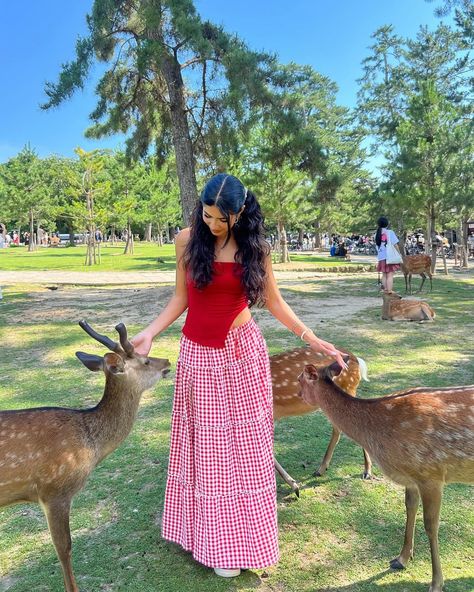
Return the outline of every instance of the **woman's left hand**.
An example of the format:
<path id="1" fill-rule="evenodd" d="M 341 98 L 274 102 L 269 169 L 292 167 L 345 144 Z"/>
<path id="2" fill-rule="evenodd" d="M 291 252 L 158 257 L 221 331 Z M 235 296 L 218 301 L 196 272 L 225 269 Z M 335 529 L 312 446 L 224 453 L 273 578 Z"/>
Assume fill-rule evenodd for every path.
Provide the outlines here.
<path id="1" fill-rule="evenodd" d="M 338 350 L 334 345 L 315 336 L 311 336 L 309 344 L 312 349 L 317 352 L 321 352 L 329 356 L 334 357 L 337 362 L 342 369 L 347 369 L 347 365 L 344 361 L 343 357 L 344 353 Z"/>

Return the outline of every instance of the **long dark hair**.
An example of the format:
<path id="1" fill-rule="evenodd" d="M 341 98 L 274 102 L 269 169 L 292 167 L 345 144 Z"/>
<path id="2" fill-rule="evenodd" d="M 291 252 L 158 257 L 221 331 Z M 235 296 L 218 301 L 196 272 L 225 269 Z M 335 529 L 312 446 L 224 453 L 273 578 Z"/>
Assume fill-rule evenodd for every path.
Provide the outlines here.
<path id="1" fill-rule="evenodd" d="M 383 216 L 382 216 L 378 219 L 377 224 L 378 226 L 375 237 L 375 241 L 378 247 L 380 247 L 382 242 L 381 238 L 382 234 L 382 230 L 383 228 L 387 228 L 389 224 L 389 221 L 387 217 Z"/>
<path id="2" fill-rule="evenodd" d="M 230 216 L 239 212 L 244 208 L 232 230 L 237 246 L 235 261 L 243 265 L 242 283 L 245 288 L 250 306 L 264 303 L 265 279 L 265 261 L 271 251 L 264 235 L 264 218 L 259 204 L 254 194 L 245 188 L 241 181 L 232 175 L 222 173 L 214 176 L 206 184 L 192 215 L 190 239 L 187 244 L 184 254 L 184 262 L 197 288 L 202 289 L 212 281 L 216 237 L 212 234 L 203 220 L 203 205 L 218 207 L 223 217 L 227 219 L 228 228 L 227 243 L 231 236 Z"/>

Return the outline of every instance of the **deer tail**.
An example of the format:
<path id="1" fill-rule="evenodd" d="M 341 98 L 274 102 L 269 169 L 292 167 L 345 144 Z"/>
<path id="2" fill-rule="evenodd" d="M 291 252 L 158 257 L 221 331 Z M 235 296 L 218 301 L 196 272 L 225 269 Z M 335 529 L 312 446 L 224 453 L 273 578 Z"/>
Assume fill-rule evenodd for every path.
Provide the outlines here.
<path id="1" fill-rule="evenodd" d="M 357 357 L 357 361 L 358 360 L 361 377 L 364 381 L 369 381 L 368 376 L 368 370 L 366 362 L 361 358 Z"/>

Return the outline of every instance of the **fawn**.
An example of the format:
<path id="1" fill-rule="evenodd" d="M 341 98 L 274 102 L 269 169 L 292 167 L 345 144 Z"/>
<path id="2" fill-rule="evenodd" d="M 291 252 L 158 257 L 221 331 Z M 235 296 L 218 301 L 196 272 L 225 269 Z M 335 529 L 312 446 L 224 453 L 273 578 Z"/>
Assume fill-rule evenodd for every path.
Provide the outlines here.
<path id="1" fill-rule="evenodd" d="M 270 356 L 273 398 L 273 413 L 275 421 L 288 416 L 303 415 L 318 410 L 318 406 L 309 404 L 303 401 L 299 395 L 298 375 L 309 362 L 317 367 L 327 366 L 333 358 L 314 351 L 308 347 L 300 347 Z M 344 391 L 355 397 L 357 388 L 361 378 L 367 380 L 367 371 L 365 361 L 342 349 L 349 356 L 347 370 L 343 370 L 335 380 Z M 327 469 L 331 461 L 335 447 L 339 441 L 341 432 L 333 424 L 331 439 L 323 459 L 316 473 L 320 477 Z M 275 468 L 286 483 L 291 487 L 295 494 L 299 497 L 299 488 L 297 483 L 274 458 Z M 371 476 L 371 468 L 372 464 L 369 456 L 364 449 L 364 469 L 363 478 L 368 480 Z"/>
<path id="2" fill-rule="evenodd" d="M 432 261 L 430 256 L 421 254 L 415 255 L 405 255 L 403 247 L 400 250 L 403 261 L 401 267 L 405 280 L 406 291 L 412 293 L 411 279 L 413 274 L 417 274 L 421 275 L 422 279 L 419 292 L 421 292 L 427 276 L 430 278 L 430 291 L 432 291 L 432 274 L 431 269 Z"/>
<path id="3" fill-rule="evenodd" d="M 169 372 L 169 360 L 135 355 L 133 346 L 127 338 L 127 332 L 123 323 L 116 326 L 120 339 L 120 345 L 94 331 L 84 320 L 79 325 L 92 337 L 112 350 L 103 357 L 76 351 L 77 358 L 91 371 L 103 370 L 106 378 L 105 390 L 102 398 L 94 408 L 84 409 L 45 407 L 0 412 L 0 506 L 23 502 L 38 502 L 45 513 L 53 542 L 62 567 L 66 592 L 80 592 L 74 577 L 71 560 L 71 542 L 69 518 L 72 501 L 75 494 L 82 489 L 89 475 L 98 463 L 117 448 L 130 432 L 134 422 L 141 394 Z"/>
<path id="4" fill-rule="evenodd" d="M 425 301 L 412 299 L 403 299 L 398 293 L 391 291 L 384 291 L 382 294 L 383 299 L 382 312 L 382 319 L 394 321 L 410 321 L 429 322 L 433 321 L 436 316 L 435 312 Z"/>
<path id="5" fill-rule="evenodd" d="M 451 482 L 474 483 L 474 385 L 443 388 L 431 388 L 419 387 L 372 399 L 355 399 L 347 394 L 334 383 L 334 379 L 340 372 L 340 367 L 335 363 L 323 369 L 318 369 L 313 365 L 308 365 L 299 377 L 302 399 L 312 405 L 319 405 L 330 421 L 348 436 L 366 449 L 374 460 L 389 478 L 405 487 L 406 523 L 404 543 L 400 555 L 390 562 L 392 568 L 403 569 L 413 555 L 413 542 L 416 514 L 421 496 L 425 529 L 430 542 L 432 565 L 432 580 L 429 592 L 442 592 L 443 580 L 438 547 L 438 532 L 443 485 Z"/>

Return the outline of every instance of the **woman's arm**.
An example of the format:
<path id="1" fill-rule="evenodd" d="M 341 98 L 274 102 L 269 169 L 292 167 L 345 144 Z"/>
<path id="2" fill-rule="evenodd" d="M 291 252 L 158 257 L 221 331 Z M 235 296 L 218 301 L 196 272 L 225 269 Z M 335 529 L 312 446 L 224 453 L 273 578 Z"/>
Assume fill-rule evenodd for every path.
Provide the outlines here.
<path id="1" fill-rule="evenodd" d="M 131 340 L 135 348 L 135 352 L 142 355 L 148 355 L 151 348 L 153 338 L 162 332 L 176 320 L 187 309 L 188 305 L 186 282 L 186 272 L 183 260 L 183 256 L 186 245 L 189 239 L 189 228 L 185 228 L 177 235 L 175 244 L 176 260 L 176 271 L 175 292 L 165 307 L 157 317 L 144 329 Z"/>
<path id="2" fill-rule="evenodd" d="M 323 353 L 327 355 L 334 356 L 339 365 L 343 368 L 347 367 L 342 357 L 342 353 L 336 349 L 334 345 L 319 338 L 302 322 L 282 297 L 276 282 L 273 272 L 271 260 L 271 255 L 266 260 L 266 269 L 267 281 L 265 293 L 266 303 L 266 307 L 272 315 L 292 332 L 308 344 L 314 351 Z"/>

